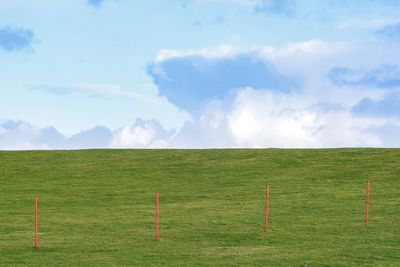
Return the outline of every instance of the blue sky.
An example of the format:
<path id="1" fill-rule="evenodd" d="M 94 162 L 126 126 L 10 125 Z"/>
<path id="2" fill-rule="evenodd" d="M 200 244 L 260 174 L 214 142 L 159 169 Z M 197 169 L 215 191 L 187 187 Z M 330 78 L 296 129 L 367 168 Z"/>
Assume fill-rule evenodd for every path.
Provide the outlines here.
<path id="1" fill-rule="evenodd" d="M 0 0 L 0 149 L 77 149 L 81 148 L 184 147 L 196 148 L 221 147 L 400 147 L 400 141 L 395 138 L 400 132 L 400 3 L 394 0 L 338 1 L 306 0 L 158 0 L 150 1 L 106 0 L 31 0 Z"/>

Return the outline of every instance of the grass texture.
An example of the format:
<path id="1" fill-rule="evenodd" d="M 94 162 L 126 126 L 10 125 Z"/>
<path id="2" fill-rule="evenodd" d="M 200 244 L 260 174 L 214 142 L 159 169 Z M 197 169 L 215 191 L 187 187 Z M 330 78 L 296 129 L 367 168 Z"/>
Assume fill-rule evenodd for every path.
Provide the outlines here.
<path id="1" fill-rule="evenodd" d="M 0 266 L 400 266 L 400 149 L 329 149 L 325 150 L 243 149 L 214 150 L 109 150 L 0 152 Z M 39 215 L 40 247 L 37 252 L 34 248 L 34 213 L 33 198 L 36 193 L 39 199 Z M 269 231 L 263 233 L 265 190 L 266 183 L 270 184 Z M 155 191 L 160 191 L 160 241 L 155 241 Z M 365 226 L 365 192 L 368 178 L 371 182 L 369 227 Z"/>

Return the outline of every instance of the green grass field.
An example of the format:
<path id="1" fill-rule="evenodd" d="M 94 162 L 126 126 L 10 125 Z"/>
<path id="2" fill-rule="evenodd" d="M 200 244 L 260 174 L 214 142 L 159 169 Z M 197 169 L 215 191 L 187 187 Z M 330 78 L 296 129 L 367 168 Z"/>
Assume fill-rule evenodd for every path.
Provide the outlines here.
<path id="1" fill-rule="evenodd" d="M 0 266 L 8 266 L 118 266 L 351 266 L 400 266 L 400 149 L 270 150 L 115 150 L 0 152 Z M 39 198 L 40 250 L 34 250 L 33 197 L 36 192 Z M 267 234 L 263 232 L 265 186 L 268 181 L 270 185 L 270 228 Z M 155 207 L 155 193 L 160 190 L 160 241 L 155 241 L 154 221 Z M 370 224 L 365 228 L 365 192 L 367 179 L 371 179 Z"/>

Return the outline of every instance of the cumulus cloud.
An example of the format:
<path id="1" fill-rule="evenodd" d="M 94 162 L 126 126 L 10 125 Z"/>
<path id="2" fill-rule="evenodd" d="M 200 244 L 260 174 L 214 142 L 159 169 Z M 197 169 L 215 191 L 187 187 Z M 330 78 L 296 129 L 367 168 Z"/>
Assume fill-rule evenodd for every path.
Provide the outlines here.
<path id="1" fill-rule="evenodd" d="M 376 65 L 365 71 L 354 67 L 365 64 L 365 52 L 374 49 L 382 49 L 379 44 L 372 48 L 367 46 L 356 47 L 345 44 L 335 44 L 313 40 L 277 48 L 271 47 L 256 47 L 245 51 L 224 46 L 216 49 L 193 51 L 162 51 L 158 56 L 151 73 L 160 92 L 178 107 L 189 110 L 193 119 L 185 124 L 169 143 L 173 147 L 332 147 L 355 146 L 377 146 L 386 145 L 385 137 L 379 129 L 387 124 L 387 118 L 372 116 L 358 116 L 355 112 L 360 101 L 364 98 L 376 99 L 382 95 L 375 87 L 394 89 L 397 83 L 397 66 L 383 63 L 391 57 L 381 57 L 386 53 L 390 54 L 394 51 L 375 50 L 369 55 L 380 54 L 380 60 L 373 60 Z M 212 76 L 203 75 L 203 70 L 216 63 L 222 62 L 224 71 L 229 70 L 229 74 L 223 77 L 233 77 L 233 83 L 222 83 L 214 82 Z M 247 79 L 246 74 L 242 76 L 241 64 L 234 62 L 237 58 L 241 59 L 241 55 L 246 55 L 246 59 L 251 58 L 250 63 L 244 68 L 251 70 L 252 74 L 263 70 L 266 66 L 272 71 Z M 206 88 L 207 93 L 203 95 L 192 92 L 193 83 L 195 89 Z M 367 87 L 367 90 L 352 89 L 354 85 Z M 220 76 L 219 68 L 215 68 L 212 73 Z M 274 81 L 283 79 L 285 87 Z M 339 68 L 343 65 L 349 64 L 353 67 Z M 173 67 L 167 67 L 169 62 Z"/>
<path id="2" fill-rule="evenodd" d="M 4 51 L 9 52 L 23 50 L 33 51 L 33 48 L 31 46 L 34 39 L 34 34 L 32 30 L 8 25 L 9 26 L 0 27 L 0 46 Z"/>
<path id="3" fill-rule="evenodd" d="M 137 120 L 133 125 L 127 125 L 115 130 L 99 127 L 78 134 L 74 137 L 65 137 L 61 142 L 65 148 L 104 147 L 129 148 L 146 147 L 199 148 L 230 147 L 354 147 L 377 146 L 400 146 L 400 142 L 394 136 L 400 135 L 398 81 L 398 68 L 395 63 L 397 47 L 384 47 L 378 44 L 366 47 L 362 46 L 355 47 L 344 44 L 335 44 L 314 40 L 280 47 L 256 47 L 248 49 L 240 49 L 227 46 L 211 49 L 182 51 L 170 50 L 161 51 L 149 68 L 149 72 L 152 76 L 161 94 L 178 107 L 189 111 L 192 119 L 187 121 L 181 129 L 165 129 L 157 120 Z M 120 95 L 126 94 L 118 89 L 67 88 L 61 87 L 51 92 L 60 94 L 72 92 L 91 96 Z M 0 130 L 0 145 L 2 134 L 9 131 L 4 125 Z M 42 146 L 53 147 L 45 143 L 36 142 L 26 142 Z M 23 144 L 22 140 L 12 142 Z"/>
<path id="4" fill-rule="evenodd" d="M 94 148 L 101 148 L 108 147 L 112 139 L 112 131 L 105 127 L 97 126 L 93 128 L 76 134 L 69 137 L 61 133 L 53 127 L 47 127 L 41 128 L 24 121 L 6 121 L 0 125 L 0 149 L 11 150 L 55 149 L 71 149 Z"/>
<path id="5" fill-rule="evenodd" d="M 154 120 L 138 120 L 132 125 L 128 125 L 114 131 L 101 127 L 96 127 L 67 138 L 59 134 L 52 143 L 48 137 L 44 138 L 44 129 L 31 126 L 18 129 L 22 134 L 16 135 L 16 131 L 10 131 L 4 124 L 0 130 L 0 149 L 48 149 L 61 148 L 65 149 L 98 148 L 196 148 L 235 147 L 338 147 L 399 146 L 399 141 L 393 137 L 400 133 L 400 125 L 395 121 L 388 121 L 386 117 L 354 116 L 353 110 L 336 103 L 316 103 L 310 99 L 297 93 L 288 94 L 265 90 L 258 90 L 251 88 L 243 88 L 237 90 L 229 96 L 222 99 L 209 102 L 201 114 L 189 121 L 178 131 L 165 129 L 160 123 Z M 385 129 L 391 129 L 387 134 Z"/>
<path id="6" fill-rule="evenodd" d="M 91 129 L 85 130 L 71 136 L 67 136 L 62 134 L 53 127 L 49 127 L 41 128 L 24 121 L 6 121 L 0 125 L 0 150 L 30 150 L 53 149 L 82 149 L 105 148 L 150 148 L 148 147 L 160 148 L 165 147 L 176 131 L 172 130 L 165 130 L 159 122 L 154 120 L 145 120 L 139 119 L 132 125 L 128 125 L 113 131 L 106 127 L 101 126 L 97 126 Z"/>
<path id="7" fill-rule="evenodd" d="M 0 125 L 0 149 L 14 150 L 23 149 L 49 149 L 56 146 L 56 145 L 61 143 L 64 138 L 62 134 L 58 132 L 55 128 L 51 127 L 42 128 L 36 127 L 32 125 L 27 122 L 19 121 L 6 121 Z"/>
<path id="8" fill-rule="evenodd" d="M 200 115 L 192 120 L 186 122 L 183 126 L 171 140 L 169 143 L 169 147 L 182 148 L 213 148 L 232 147 L 236 146 L 228 124 L 226 114 L 231 109 L 230 105 L 232 104 L 229 97 L 224 99 L 226 101 L 215 100 L 208 103 L 206 107 Z"/>
<path id="9" fill-rule="evenodd" d="M 233 89 L 246 87 L 259 88 L 263 88 L 267 90 L 287 91 L 294 90 L 297 86 L 295 80 L 278 72 L 271 63 L 260 57 L 256 52 L 238 53 L 232 54 L 229 51 L 214 57 L 212 53 L 203 52 L 193 53 L 187 52 L 182 54 L 164 51 L 157 62 L 149 66 L 149 72 L 158 88 L 160 94 L 179 107 L 192 113 L 196 113 L 202 110 L 207 102 L 215 98 L 219 98 L 223 97 Z"/>
<path id="10" fill-rule="evenodd" d="M 88 130 L 82 131 L 70 137 L 65 139 L 59 146 L 67 149 L 96 148 L 104 148 L 109 146 L 111 142 L 113 134 L 111 130 L 103 126 L 97 126 Z"/>
<path id="11" fill-rule="evenodd" d="M 130 148 L 134 147 L 138 148 L 147 147 L 161 148 L 167 146 L 167 143 L 174 133 L 174 131 L 168 131 L 163 128 L 160 123 L 154 120 L 146 120 L 138 119 L 134 124 L 130 126 L 126 126 L 120 129 L 115 131 L 113 137 L 111 141 L 110 147 L 121 148 Z"/>
<path id="12" fill-rule="evenodd" d="M 354 146 L 377 146 L 381 144 L 380 139 L 366 131 L 369 127 L 382 125 L 382 121 L 354 117 L 349 110 L 338 104 L 314 103 L 298 93 L 288 94 L 277 92 L 244 88 L 235 92 L 235 96 L 219 101 L 213 102 L 200 117 L 193 122 L 187 123 L 171 142 L 171 146 L 176 147 L 331 147 Z"/>
<path id="13" fill-rule="evenodd" d="M 326 147 L 349 146 L 362 146 L 379 145 L 379 140 L 375 138 L 367 133 L 363 133 L 363 130 L 371 125 L 372 121 L 355 119 L 349 111 L 339 105 L 316 103 L 296 94 L 292 95 L 286 95 L 250 89 L 245 89 L 238 94 L 235 107 L 229 116 L 230 126 L 234 135 L 240 146 L 273 147 Z"/>

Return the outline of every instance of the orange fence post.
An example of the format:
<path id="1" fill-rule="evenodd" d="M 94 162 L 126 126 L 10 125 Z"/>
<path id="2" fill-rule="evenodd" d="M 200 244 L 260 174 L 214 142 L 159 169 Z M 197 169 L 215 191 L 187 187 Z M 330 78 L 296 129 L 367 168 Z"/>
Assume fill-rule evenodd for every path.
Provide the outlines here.
<path id="1" fill-rule="evenodd" d="M 269 183 L 266 188 L 266 192 L 265 207 L 265 217 L 264 232 L 266 232 L 268 228 L 269 207 Z"/>
<path id="2" fill-rule="evenodd" d="M 366 226 L 368 226 L 369 218 L 369 202 L 370 186 L 370 180 L 368 180 L 367 183 L 366 198 Z"/>
<path id="3" fill-rule="evenodd" d="M 36 195 L 34 197 L 34 215 L 35 231 L 35 248 L 37 249 L 39 248 L 39 244 L 38 227 L 38 199 Z"/>
<path id="4" fill-rule="evenodd" d="M 159 238 L 159 192 L 156 192 L 156 239 L 158 242 Z"/>

